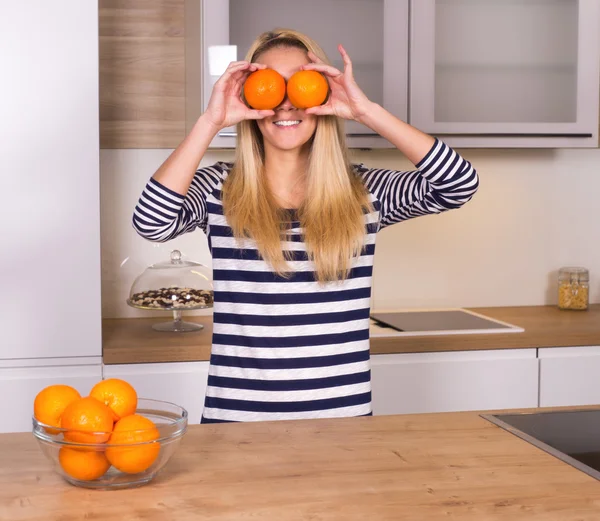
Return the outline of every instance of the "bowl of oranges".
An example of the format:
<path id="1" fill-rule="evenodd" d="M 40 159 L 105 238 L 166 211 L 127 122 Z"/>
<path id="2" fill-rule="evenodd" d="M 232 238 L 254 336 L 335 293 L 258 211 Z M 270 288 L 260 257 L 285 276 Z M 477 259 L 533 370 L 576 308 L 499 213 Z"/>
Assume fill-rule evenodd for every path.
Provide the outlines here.
<path id="1" fill-rule="evenodd" d="M 171 403 L 157 400 L 138 398 L 136 391 L 127 381 L 112 378 L 98 382 L 83 398 L 76 389 L 67 385 L 51 385 L 39 392 L 34 400 L 33 435 L 38 441 L 42 451 L 53 465 L 56 472 L 70 484 L 81 487 L 99 489 L 127 488 L 147 484 L 163 469 L 175 451 L 187 428 L 188 416 L 186 409 Z"/>

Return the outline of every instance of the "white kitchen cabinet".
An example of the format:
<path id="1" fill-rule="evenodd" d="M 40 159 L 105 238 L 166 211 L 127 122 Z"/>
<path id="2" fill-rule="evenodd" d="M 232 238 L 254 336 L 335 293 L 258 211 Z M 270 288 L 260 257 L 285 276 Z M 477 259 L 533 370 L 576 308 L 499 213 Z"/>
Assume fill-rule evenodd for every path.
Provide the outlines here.
<path id="1" fill-rule="evenodd" d="M 517 349 L 432 353 L 419 353 L 374 355 L 371 360 L 373 399 L 374 415 L 420 413 L 536 407 L 538 402 L 538 362 L 535 349 Z"/>
<path id="2" fill-rule="evenodd" d="M 46 386 L 58 384 L 70 385 L 79 391 L 82 396 L 87 395 L 92 387 L 102 379 L 102 369 L 100 357 L 83 362 L 75 357 L 70 359 L 47 359 L 44 366 L 30 366 L 28 360 L 13 361 L 4 363 L 0 365 L 0 412 L 0 432 L 22 432 L 31 431 L 32 425 L 33 404 L 36 396 Z"/>
<path id="3" fill-rule="evenodd" d="M 186 0 L 186 38 L 187 126 L 189 130 L 206 107 L 214 84 L 230 61 L 243 59 L 251 41 L 263 31 L 283 26 L 301 30 L 319 42 L 337 67 L 342 67 L 336 48 L 337 43 L 343 43 L 353 60 L 356 79 L 368 96 L 397 116 L 424 131 L 441 138 L 451 146 L 467 148 L 486 147 L 598 147 L 600 72 L 600 1 L 589 0 L 304 0 Z M 392 145 L 363 126 L 351 122 L 346 126 L 349 147 L 386 148 Z M 235 147 L 235 127 L 224 130 L 211 144 L 214 149 Z"/>
<path id="4" fill-rule="evenodd" d="M 353 61 L 353 70 L 357 81 L 370 99 L 380 104 L 401 119 L 407 119 L 408 60 L 408 24 L 409 0 L 274 0 L 186 0 L 186 51 L 187 123 L 188 131 L 208 105 L 214 83 L 223 73 L 231 61 L 244 60 L 251 43 L 260 33 L 282 27 L 296 29 L 308 35 L 319 43 L 336 68 L 343 70 L 343 63 L 336 45 L 343 44 Z M 383 148 L 393 146 L 367 127 L 354 122 L 346 122 L 348 146 L 359 148 L 364 147 Z M 235 126 L 224 130 L 210 143 L 213 148 L 235 148 Z"/>
<path id="5" fill-rule="evenodd" d="M 2 2 L 0 20 L 0 48 L 2 52 L 2 75 L 5 81 L 0 82 L 1 115 L 0 120 L 0 156 L 2 160 L 2 188 L 4 196 L 0 208 L 2 246 L 0 250 L 0 269 L 2 273 L 2 297 L 0 301 L 0 359 L 101 356 L 101 340 L 99 166 L 98 1 L 64 0 L 29 0 L 24 2 Z"/>
<path id="6" fill-rule="evenodd" d="M 443 137 L 449 145 L 476 144 L 482 146 L 598 146 L 600 51 L 599 47 L 600 3 L 596 0 L 415 0 L 411 2 L 410 93 L 410 111 L 411 123 L 426 132 Z"/>
<path id="7" fill-rule="evenodd" d="M 188 411 L 190 424 L 199 423 L 202 414 L 208 375 L 208 362 L 175 362 L 171 363 L 130 364 L 122 365 L 104 365 L 104 378 L 120 378 L 126 380 L 135 387 L 139 397 L 168 401 L 183 407 Z"/>
<path id="8" fill-rule="evenodd" d="M 552 348 L 539 349 L 540 367 L 540 407 L 556 406 L 595 405 L 600 403 L 600 346 L 584 346 L 582 347 Z"/>

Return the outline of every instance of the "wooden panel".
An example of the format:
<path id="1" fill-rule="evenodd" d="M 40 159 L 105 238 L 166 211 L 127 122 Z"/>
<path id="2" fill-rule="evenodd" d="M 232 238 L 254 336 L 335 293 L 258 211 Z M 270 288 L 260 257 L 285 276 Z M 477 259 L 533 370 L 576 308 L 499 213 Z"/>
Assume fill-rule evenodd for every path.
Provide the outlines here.
<path id="1" fill-rule="evenodd" d="M 561 311 L 555 306 L 541 306 L 470 308 L 475 312 L 525 328 L 524 333 L 445 335 L 433 336 L 377 337 L 371 338 L 371 354 L 440 352 L 549 347 L 563 347 L 600 345 L 600 304 L 593 304 L 588 311 Z M 196 321 L 207 326 L 203 332 L 187 334 L 159 333 L 151 329 L 152 323 L 164 319 L 103 319 L 103 359 L 106 364 L 167 362 L 174 361 L 197 361 L 208 360 L 210 355 L 212 328 L 212 316 L 199 316 L 185 318 L 191 321 Z"/>
<path id="2" fill-rule="evenodd" d="M 101 148 L 175 148 L 185 136 L 185 53 L 184 30 L 184 0 L 99 0 L 100 62 L 100 128 Z"/>
<path id="3" fill-rule="evenodd" d="M 122 492 L 94 492 L 68 485 L 56 474 L 30 433 L 0 435 L 0 518 L 8 520 L 82 520 L 191 520 L 385 521 L 417 520 L 422 521 L 590 521 L 599 519 L 600 487 L 595 479 L 472 413 L 456 413 L 313 420 L 191 426 L 161 475 L 146 486 Z"/>

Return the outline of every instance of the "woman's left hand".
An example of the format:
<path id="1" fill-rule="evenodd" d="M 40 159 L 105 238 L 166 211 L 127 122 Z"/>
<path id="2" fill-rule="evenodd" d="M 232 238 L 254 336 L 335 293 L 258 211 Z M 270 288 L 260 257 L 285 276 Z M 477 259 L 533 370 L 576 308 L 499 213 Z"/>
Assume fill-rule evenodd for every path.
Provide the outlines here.
<path id="1" fill-rule="evenodd" d="M 344 61 L 344 72 L 340 71 L 334 67 L 326 64 L 310 51 L 307 56 L 313 63 L 303 66 L 302 70 L 314 70 L 323 73 L 328 80 L 330 91 L 328 100 L 321 106 L 305 109 L 305 113 L 317 115 L 334 115 L 346 119 L 359 121 L 368 112 L 368 108 L 371 102 L 358 86 L 353 76 L 352 65 L 350 58 L 343 47 L 339 44 L 338 49 Z"/>

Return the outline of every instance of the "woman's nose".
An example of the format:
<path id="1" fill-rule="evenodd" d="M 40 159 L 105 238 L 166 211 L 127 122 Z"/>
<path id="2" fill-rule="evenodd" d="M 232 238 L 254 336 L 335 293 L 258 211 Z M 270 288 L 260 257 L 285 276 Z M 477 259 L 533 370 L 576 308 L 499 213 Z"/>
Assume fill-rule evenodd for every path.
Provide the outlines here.
<path id="1" fill-rule="evenodd" d="M 277 110 L 294 110 L 295 108 L 290 101 L 286 92 L 285 96 L 282 102 L 274 109 Z"/>

